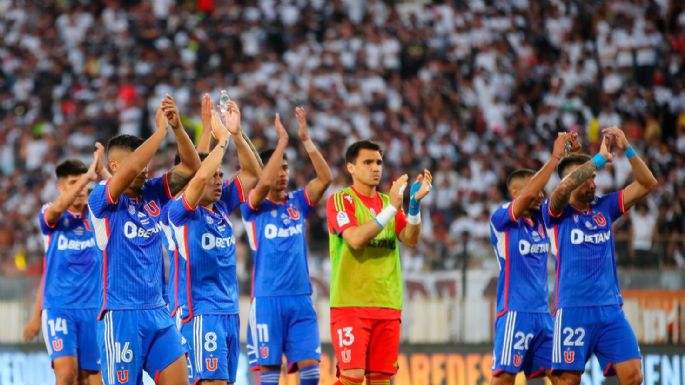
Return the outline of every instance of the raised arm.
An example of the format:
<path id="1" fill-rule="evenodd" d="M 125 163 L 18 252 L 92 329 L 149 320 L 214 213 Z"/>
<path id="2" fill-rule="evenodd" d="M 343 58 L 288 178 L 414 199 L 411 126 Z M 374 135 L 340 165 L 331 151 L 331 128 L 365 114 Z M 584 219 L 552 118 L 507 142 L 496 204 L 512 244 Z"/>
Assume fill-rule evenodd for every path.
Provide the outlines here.
<path id="1" fill-rule="evenodd" d="M 238 176 L 243 187 L 244 192 L 249 192 L 256 184 L 262 173 L 262 169 L 260 165 L 258 157 L 246 139 L 240 127 L 241 121 L 241 113 L 237 104 L 231 100 L 228 105 L 228 108 L 224 114 L 224 118 L 228 130 L 233 137 L 236 147 L 239 165 L 239 169 Z"/>
<path id="2" fill-rule="evenodd" d="M 288 135 L 280 120 L 279 114 L 276 114 L 274 125 L 278 135 L 278 143 L 273 153 L 265 166 L 260 178 L 253 190 L 250 193 L 248 197 L 248 202 L 250 206 L 254 208 L 259 207 L 268 194 L 270 186 L 273 184 L 277 177 L 283 161 L 283 157 L 288 141 Z"/>
<path id="3" fill-rule="evenodd" d="M 559 213 L 568 205 L 570 197 L 573 191 L 587 180 L 592 177 L 597 169 L 596 158 L 601 158 L 603 162 L 609 162 L 614 158 L 610 151 L 611 143 L 611 136 L 605 135 L 602 140 L 599 153 L 595 157 L 581 165 L 563 179 L 550 196 L 550 201 L 549 208 L 552 213 Z"/>
<path id="4" fill-rule="evenodd" d="M 198 140 L 197 151 L 199 153 L 208 153 L 210 150 L 210 145 L 212 129 L 212 105 L 211 98 L 208 94 L 204 94 L 202 99 L 201 106 L 201 110 L 202 130 L 199 141 Z"/>
<path id="5" fill-rule="evenodd" d="M 96 151 L 93 156 L 93 160 L 87 172 L 79 177 L 73 185 L 69 186 L 67 190 L 60 194 L 58 198 L 53 203 L 46 208 L 44 214 L 46 223 L 51 226 L 55 225 L 61 216 L 72 204 L 81 191 L 89 182 L 98 180 L 98 176 L 96 171 L 99 162 L 98 151 Z"/>
<path id="6" fill-rule="evenodd" d="M 617 127 L 611 127 L 603 130 L 603 134 L 612 136 L 615 140 L 617 146 L 624 151 L 630 162 L 635 180 L 624 189 L 623 196 L 623 205 L 625 210 L 627 210 L 657 188 L 658 182 L 651 171 L 641 158 L 636 153 L 628 141 L 624 132 Z"/>
<path id="7" fill-rule="evenodd" d="M 34 307 L 32 316 L 25 327 L 23 333 L 23 337 L 25 342 L 29 342 L 35 338 L 39 334 L 41 327 L 41 316 L 43 297 L 43 293 L 44 275 L 39 284 L 38 291 L 34 303 Z"/>
<path id="8" fill-rule="evenodd" d="M 380 233 L 390 221 L 394 218 L 398 211 L 402 206 L 403 194 L 407 184 L 408 176 L 404 174 L 394 181 L 389 192 L 390 204 L 381 211 L 373 220 L 361 225 L 350 227 L 346 229 L 342 232 L 342 236 L 347 243 L 355 250 L 359 250 L 367 246 L 370 240 Z"/>
<path id="9" fill-rule="evenodd" d="M 110 197 L 113 201 L 117 201 L 120 196 L 147 165 L 157 151 L 168 132 L 168 122 L 161 108 L 157 110 L 155 119 L 156 125 L 156 130 L 149 138 L 127 157 L 121 161 L 115 174 L 110 178 L 108 188 Z"/>
<path id="10" fill-rule="evenodd" d="M 189 183 L 183 195 L 185 200 L 185 203 L 194 208 L 198 205 L 204 193 L 208 182 L 214 175 L 220 166 L 231 136 L 221 122 L 219 114 L 213 111 L 211 121 L 211 127 L 213 135 L 217 138 L 218 143 L 209 154 L 201 163 L 202 164 Z"/>
<path id="11" fill-rule="evenodd" d="M 423 173 L 417 177 L 415 181 L 410 188 L 410 202 L 406 226 L 399 235 L 399 238 L 401 242 L 410 247 L 416 247 L 420 238 L 421 230 L 420 202 L 432 189 L 432 175 L 429 170 L 425 169 Z"/>
<path id="12" fill-rule="evenodd" d="M 95 171 L 96 171 L 98 177 L 102 180 L 108 179 L 112 176 L 105 166 L 105 151 L 104 146 L 99 142 L 95 143 L 96 150 L 94 153 L 95 158 L 97 159 Z"/>
<path id="13" fill-rule="evenodd" d="M 543 189 L 554 172 L 559 161 L 564 154 L 567 143 L 571 143 L 577 134 L 565 133 L 560 133 L 555 140 L 554 143 L 551 157 L 535 175 L 531 178 L 529 182 L 514 200 L 512 204 L 513 206 L 512 210 L 515 217 L 518 218 L 525 212 Z"/>
<path id="14" fill-rule="evenodd" d="M 301 107 L 296 107 L 295 111 L 297 120 L 299 125 L 298 135 L 302 142 L 315 170 L 316 177 L 309 182 L 305 187 L 305 191 L 311 202 L 318 202 L 332 181 L 332 174 L 330 168 L 320 152 L 319 152 L 309 135 L 306 119 L 306 111 Z"/>
<path id="15" fill-rule="evenodd" d="M 169 176 L 169 187 L 172 195 L 176 195 L 188 183 L 200 166 L 201 162 L 198 154 L 190 138 L 182 125 L 180 115 L 173 99 L 170 95 L 166 95 L 162 102 L 162 109 L 171 127 L 176 138 L 178 150 L 181 162 L 170 171 Z"/>

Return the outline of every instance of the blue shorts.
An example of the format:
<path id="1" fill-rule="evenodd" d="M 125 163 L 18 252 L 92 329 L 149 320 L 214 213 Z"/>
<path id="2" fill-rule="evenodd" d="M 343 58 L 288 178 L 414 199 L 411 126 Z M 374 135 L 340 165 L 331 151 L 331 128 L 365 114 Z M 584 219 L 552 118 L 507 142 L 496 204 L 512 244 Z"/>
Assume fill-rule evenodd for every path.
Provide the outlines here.
<path id="1" fill-rule="evenodd" d="M 102 376 L 104 385 L 117 385 L 126 383 L 139 385 L 143 383 L 142 371 L 145 370 L 155 381 L 163 370 L 186 353 L 185 349 L 181 346 L 179 333 L 165 306 L 154 309 L 122 310 L 108 310 L 99 322 L 97 335 L 102 361 Z"/>
<path id="2" fill-rule="evenodd" d="M 496 376 L 503 372 L 515 374 L 523 370 L 528 379 L 544 376 L 546 370 L 551 368 L 551 362 L 553 330 L 553 320 L 549 313 L 533 313 L 509 311 L 495 320 L 495 339 L 493 355 L 493 375 Z"/>
<path id="3" fill-rule="evenodd" d="M 552 359 L 552 370 L 584 372 L 586 363 L 594 353 L 606 377 L 615 375 L 612 365 L 641 357 L 637 339 L 621 307 L 617 305 L 607 306 L 571 307 L 557 310 L 554 328 L 554 339 Z"/>
<path id="4" fill-rule="evenodd" d="M 71 356 L 77 358 L 79 369 L 100 372 L 100 353 L 98 349 L 96 334 L 98 309 L 43 309 L 42 314 L 42 330 L 49 356 L 53 362 L 56 358 Z"/>
<path id="5" fill-rule="evenodd" d="M 299 296 L 260 297 L 252 300 L 247 332 L 248 359 L 251 370 L 255 370 L 262 366 L 280 366 L 282 362 L 282 355 L 285 354 L 288 364 L 288 371 L 293 372 L 297 370 L 297 362 L 309 359 L 320 361 L 321 351 L 317 318 L 310 295 L 301 295 Z"/>
<path id="6" fill-rule="evenodd" d="M 205 380 L 226 380 L 230 383 L 234 383 L 236 379 L 240 347 L 239 338 L 240 323 L 238 314 L 232 315 L 206 314 L 194 316 L 188 323 L 184 323 L 182 327 L 182 333 L 188 344 L 190 365 L 193 375 L 190 381 Z"/>

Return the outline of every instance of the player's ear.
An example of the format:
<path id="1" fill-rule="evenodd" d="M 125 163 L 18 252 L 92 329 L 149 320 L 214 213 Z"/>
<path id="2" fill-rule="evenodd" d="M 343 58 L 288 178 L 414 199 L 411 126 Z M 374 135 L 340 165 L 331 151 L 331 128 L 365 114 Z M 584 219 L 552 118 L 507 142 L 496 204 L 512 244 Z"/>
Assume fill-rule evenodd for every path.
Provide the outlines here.
<path id="1" fill-rule="evenodd" d="M 354 164 L 349 162 L 347 164 L 346 162 L 346 167 L 349 174 L 352 175 L 354 170 Z"/>
<path id="2" fill-rule="evenodd" d="M 109 160 L 108 163 L 108 167 L 111 172 L 114 173 L 117 171 L 118 167 L 118 162 L 114 160 Z"/>

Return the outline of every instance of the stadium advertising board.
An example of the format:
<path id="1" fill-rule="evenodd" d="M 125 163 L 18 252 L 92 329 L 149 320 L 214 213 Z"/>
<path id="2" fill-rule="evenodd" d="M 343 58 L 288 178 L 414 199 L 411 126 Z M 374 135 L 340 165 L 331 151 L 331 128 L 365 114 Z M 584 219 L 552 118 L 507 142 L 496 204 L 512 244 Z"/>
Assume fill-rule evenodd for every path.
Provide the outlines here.
<path id="1" fill-rule="evenodd" d="M 400 370 L 394 382 L 395 385 L 484 385 L 489 384 L 492 355 L 488 345 L 469 346 L 465 345 L 423 345 L 419 346 L 403 346 L 399 360 Z M 37 347 L 29 351 L 8 347 L 0 348 L 0 385 L 32 385 L 53 384 L 54 380 L 47 355 Z M 643 346 L 644 385 L 685 385 L 685 346 Z M 595 385 L 616 384 L 615 379 L 605 379 L 597 361 L 593 359 L 587 366 L 581 385 Z M 321 376 L 320 384 L 330 384 L 334 383 L 335 369 L 329 345 L 322 355 Z M 254 380 L 248 372 L 245 363 L 246 357 L 241 354 L 241 362 L 236 385 L 252 385 Z M 282 385 L 295 385 L 299 383 L 295 374 L 280 379 Z M 520 376 L 516 384 L 526 384 L 525 380 Z M 147 377 L 145 385 L 154 383 Z"/>

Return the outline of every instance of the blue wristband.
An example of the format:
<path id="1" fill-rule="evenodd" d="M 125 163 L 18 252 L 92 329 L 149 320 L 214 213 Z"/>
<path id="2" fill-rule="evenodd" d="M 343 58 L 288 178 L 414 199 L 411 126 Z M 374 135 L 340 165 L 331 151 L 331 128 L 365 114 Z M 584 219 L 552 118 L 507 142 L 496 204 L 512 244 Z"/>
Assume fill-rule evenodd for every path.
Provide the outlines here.
<path id="1" fill-rule="evenodd" d="M 596 154 L 596 155 L 591 158 L 593 159 L 591 159 L 594 164 L 596 168 L 596 169 L 600 169 L 602 167 L 606 164 L 606 159 L 599 153 Z"/>
<path id="2" fill-rule="evenodd" d="M 631 158 L 637 155 L 632 145 L 630 145 L 624 152 L 626 157 L 630 159 Z"/>
<path id="3" fill-rule="evenodd" d="M 421 183 L 417 182 L 415 182 L 411 185 L 410 190 L 410 197 L 408 213 L 410 215 L 417 215 L 420 211 L 420 201 L 415 199 L 414 197 L 416 193 L 417 193 L 421 186 Z"/>

